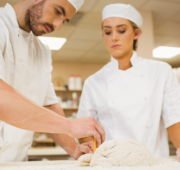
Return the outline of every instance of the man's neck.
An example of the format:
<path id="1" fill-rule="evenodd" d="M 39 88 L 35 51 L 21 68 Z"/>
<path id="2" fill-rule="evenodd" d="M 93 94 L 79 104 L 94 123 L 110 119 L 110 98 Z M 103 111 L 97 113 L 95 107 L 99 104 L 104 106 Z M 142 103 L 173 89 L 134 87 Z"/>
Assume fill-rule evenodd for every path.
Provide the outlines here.
<path id="1" fill-rule="evenodd" d="M 131 60 L 130 60 L 133 54 L 133 51 L 129 51 L 125 56 L 115 59 L 118 61 L 119 69 L 122 70 L 126 70 L 132 67 L 132 65 Z"/>
<path id="2" fill-rule="evenodd" d="M 29 6 L 30 8 L 31 2 L 30 0 L 29 2 L 25 0 L 23 1 L 22 1 L 14 5 L 13 7 L 15 11 L 17 18 L 18 23 L 20 28 L 25 31 L 28 32 L 30 32 L 30 29 L 28 24 L 27 23 L 27 13 Z"/>

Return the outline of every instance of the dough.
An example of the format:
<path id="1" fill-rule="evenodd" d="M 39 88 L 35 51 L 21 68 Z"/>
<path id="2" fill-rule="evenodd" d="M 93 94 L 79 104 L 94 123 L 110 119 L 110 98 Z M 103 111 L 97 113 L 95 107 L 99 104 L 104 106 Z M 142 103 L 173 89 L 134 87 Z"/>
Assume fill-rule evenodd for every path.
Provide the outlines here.
<path id="1" fill-rule="evenodd" d="M 91 160 L 93 154 L 84 154 L 86 155 L 81 155 L 83 156 L 79 157 L 78 161 L 78 165 L 81 166 L 89 166 L 91 161 Z"/>
<path id="2" fill-rule="evenodd" d="M 132 167 L 145 166 L 152 166 L 153 164 L 153 159 L 152 155 L 148 149 L 146 147 L 139 143 L 134 141 L 128 140 L 112 140 L 104 143 L 99 147 L 93 155 L 90 164 L 90 166 L 100 166 L 104 167 L 121 166 L 128 166 Z"/>

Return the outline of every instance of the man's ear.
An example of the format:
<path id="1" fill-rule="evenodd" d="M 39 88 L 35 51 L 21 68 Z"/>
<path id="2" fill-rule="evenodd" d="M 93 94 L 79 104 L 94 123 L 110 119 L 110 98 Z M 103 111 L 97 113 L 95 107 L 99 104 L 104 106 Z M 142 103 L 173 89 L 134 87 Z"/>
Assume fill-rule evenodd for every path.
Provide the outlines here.
<path id="1" fill-rule="evenodd" d="M 140 29 L 137 29 L 136 31 L 135 29 L 135 33 L 134 40 L 137 40 L 140 36 L 142 32 Z"/>

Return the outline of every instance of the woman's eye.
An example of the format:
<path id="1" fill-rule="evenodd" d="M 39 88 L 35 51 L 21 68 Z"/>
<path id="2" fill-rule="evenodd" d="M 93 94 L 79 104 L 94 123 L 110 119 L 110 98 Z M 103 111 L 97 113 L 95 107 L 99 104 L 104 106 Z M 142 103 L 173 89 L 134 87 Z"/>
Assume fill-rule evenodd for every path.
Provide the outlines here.
<path id="1" fill-rule="evenodd" d="M 104 34 L 109 35 L 111 34 L 111 32 L 107 32 Z"/>
<path id="2" fill-rule="evenodd" d="M 125 30 L 121 31 L 118 32 L 122 34 L 126 32 L 126 30 Z"/>

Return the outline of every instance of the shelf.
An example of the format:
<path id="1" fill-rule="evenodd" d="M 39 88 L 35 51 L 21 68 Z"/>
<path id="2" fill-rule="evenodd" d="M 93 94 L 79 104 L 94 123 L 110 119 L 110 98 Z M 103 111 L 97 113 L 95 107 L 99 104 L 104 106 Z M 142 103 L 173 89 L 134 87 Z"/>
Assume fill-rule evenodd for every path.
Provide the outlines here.
<path id="1" fill-rule="evenodd" d="M 64 108 L 61 109 L 65 110 L 78 110 L 80 108 L 76 107 L 76 108 L 71 107 L 68 107 Z"/>
<path id="2" fill-rule="evenodd" d="M 47 156 L 54 155 L 52 156 L 59 155 L 68 155 L 66 151 L 60 147 L 59 146 L 57 147 L 46 147 L 40 148 L 42 147 L 36 147 L 38 148 L 33 147 L 28 150 L 28 156 L 38 156 L 47 155 L 45 156 L 49 155 Z"/>
<path id="3" fill-rule="evenodd" d="M 46 138 L 48 139 L 40 140 L 34 139 L 33 141 L 37 143 L 54 143 L 54 141 L 50 138 Z"/>
<path id="4" fill-rule="evenodd" d="M 54 90 L 57 91 L 65 91 L 67 90 L 63 87 L 54 87 Z"/>
<path id="5" fill-rule="evenodd" d="M 67 90 L 63 87 L 54 87 L 55 92 L 56 91 L 69 92 L 82 92 L 82 90 Z"/>

